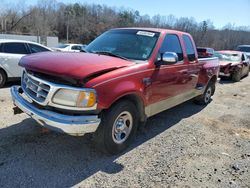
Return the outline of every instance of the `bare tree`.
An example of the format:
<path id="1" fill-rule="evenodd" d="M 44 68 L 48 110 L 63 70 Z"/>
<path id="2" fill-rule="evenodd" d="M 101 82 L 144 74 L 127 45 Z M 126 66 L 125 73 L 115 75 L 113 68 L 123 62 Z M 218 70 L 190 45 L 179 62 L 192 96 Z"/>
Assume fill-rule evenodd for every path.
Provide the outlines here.
<path id="1" fill-rule="evenodd" d="M 239 44 L 250 44 L 250 26 L 235 27 L 234 25 L 228 24 L 220 30 L 216 30 L 211 20 L 205 20 L 199 23 L 193 18 L 185 17 L 177 18 L 173 15 L 163 16 L 159 14 L 152 17 L 145 15 L 140 15 L 140 12 L 132 9 L 107 7 L 106 5 L 90 4 L 79 4 L 81 3 L 69 4 L 59 3 L 55 0 L 39 0 L 36 5 L 26 8 L 19 2 L 19 6 L 6 6 L 4 10 L 0 14 L 0 33 L 22 33 L 43 36 L 53 35 L 58 36 L 61 41 L 84 43 L 88 43 L 103 32 L 111 28 L 122 27 L 155 27 L 171 29 L 175 29 L 191 33 L 199 46 L 208 46 L 217 49 L 234 49 Z"/>

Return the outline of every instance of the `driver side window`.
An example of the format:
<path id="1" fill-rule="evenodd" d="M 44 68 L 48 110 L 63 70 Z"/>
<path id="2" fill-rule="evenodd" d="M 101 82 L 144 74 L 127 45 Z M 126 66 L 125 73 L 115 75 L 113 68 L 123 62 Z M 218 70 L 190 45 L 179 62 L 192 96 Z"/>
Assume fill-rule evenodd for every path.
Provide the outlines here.
<path id="1" fill-rule="evenodd" d="M 174 34 L 167 34 L 164 40 L 160 49 L 160 53 L 171 52 L 175 52 L 178 56 L 178 61 L 182 61 L 183 59 L 183 53 L 182 49 L 178 36 Z"/>

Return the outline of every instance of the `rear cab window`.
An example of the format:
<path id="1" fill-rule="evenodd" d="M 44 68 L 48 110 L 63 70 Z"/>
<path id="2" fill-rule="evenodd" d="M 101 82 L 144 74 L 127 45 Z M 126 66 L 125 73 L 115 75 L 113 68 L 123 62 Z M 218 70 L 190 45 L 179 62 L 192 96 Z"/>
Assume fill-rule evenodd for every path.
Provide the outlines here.
<path id="1" fill-rule="evenodd" d="M 183 39 L 187 55 L 188 60 L 190 61 L 194 61 L 196 60 L 195 49 L 195 48 L 190 37 L 189 36 L 184 34 L 183 37 Z"/>
<path id="2" fill-rule="evenodd" d="M 164 39 L 164 40 L 160 49 L 160 52 L 161 54 L 167 52 L 172 52 L 176 53 L 178 57 L 178 61 L 182 61 L 183 59 L 183 52 L 180 42 L 179 37 L 175 34 L 167 34 Z"/>
<path id="3" fill-rule="evenodd" d="M 23 43 L 10 42 L 8 43 L 3 43 L 2 46 L 2 52 L 6 53 L 15 54 L 29 54 L 29 52 L 25 44 Z"/>
<path id="4" fill-rule="evenodd" d="M 214 54 L 214 49 L 210 48 L 208 48 L 208 53 L 213 54 Z"/>

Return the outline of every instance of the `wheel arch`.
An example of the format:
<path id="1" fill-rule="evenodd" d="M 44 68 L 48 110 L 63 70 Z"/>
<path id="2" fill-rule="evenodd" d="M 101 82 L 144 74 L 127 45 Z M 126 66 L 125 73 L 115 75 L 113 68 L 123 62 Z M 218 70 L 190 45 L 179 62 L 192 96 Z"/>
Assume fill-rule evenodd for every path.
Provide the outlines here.
<path id="1" fill-rule="evenodd" d="M 212 95 L 214 95 L 215 91 L 215 86 L 217 81 L 217 77 L 218 76 L 214 75 L 209 79 L 208 84 L 213 84 L 214 87 L 213 88 Z"/>
<path id="2" fill-rule="evenodd" d="M 4 70 L 0 65 L 0 71 L 3 71 L 4 75 L 5 73 L 6 79 L 6 83 L 8 80 L 8 75 L 6 71 L 5 72 L 5 68 Z"/>
<path id="3" fill-rule="evenodd" d="M 127 100 L 133 102 L 131 103 L 135 104 L 136 108 L 138 112 L 139 117 L 139 121 L 142 122 L 146 121 L 147 118 L 145 114 L 144 107 L 144 100 L 139 96 L 135 93 L 129 93 L 127 94 L 126 94 L 120 97 L 113 102 L 110 107 L 114 105 L 123 100 Z"/>

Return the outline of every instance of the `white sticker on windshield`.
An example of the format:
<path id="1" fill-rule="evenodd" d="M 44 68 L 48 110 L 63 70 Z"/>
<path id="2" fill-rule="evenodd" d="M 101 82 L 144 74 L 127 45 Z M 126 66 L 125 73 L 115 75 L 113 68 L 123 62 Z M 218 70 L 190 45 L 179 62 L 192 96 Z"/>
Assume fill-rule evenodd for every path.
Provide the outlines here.
<path id="1" fill-rule="evenodd" d="M 151 32 L 143 31 L 139 31 L 135 34 L 139 35 L 148 36 L 150 37 L 154 37 L 155 33 Z"/>

